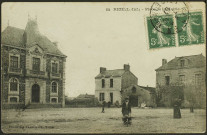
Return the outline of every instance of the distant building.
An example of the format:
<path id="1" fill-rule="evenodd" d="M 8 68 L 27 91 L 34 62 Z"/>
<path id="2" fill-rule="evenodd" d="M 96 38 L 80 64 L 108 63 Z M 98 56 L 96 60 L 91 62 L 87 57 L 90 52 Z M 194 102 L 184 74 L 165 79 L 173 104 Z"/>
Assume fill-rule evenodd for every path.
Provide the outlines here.
<path id="1" fill-rule="evenodd" d="M 185 95 L 184 99 L 187 99 L 187 96 L 191 89 L 195 89 L 197 94 L 201 96 L 196 97 L 197 102 L 204 102 L 202 101 L 203 99 L 205 103 L 205 97 L 202 97 L 202 93 L 204 90 L 205 93 L 206 86 L 205 87 L 206 79 L 206 58 L 201 54 L 197 55 L 185 56 L 180 57 L 176 57 L 170 61 L 168 63 L 166 59 L 162 59 L 162 66 L 155 70 L 156 72 L 156 90 L 158 94 L 158 96 L 162 97 L 163 102 L 164 101 L 165 106 L 170 106 L 170 97 L 160 91 L 162 87 L 166 87 L 173 85 L 179 86 L 183 86 Z M 192 97 L 195 97 L 194 93 L 193 95 L 192 93 Z"/>
<path id="2" fill-rule="evenodd" d="M 25 29 L 16 28 L 16 27 L 9 26 L 2 32 L 1 39 L 1 65 L 2 95 L 1 99 L 4 107 L 9 107 L 22 106 L 30 104 L 52 104 L 58 106 L 65 106 L 65 68 L 66 56 L 58 49 L 57 44 L 50 41 L 47 37 L 39 33 L 37 21 L 38 20 L 29 18 Z"/>
<path id="3" fill-rule="evenodd" d="M 95 97 L 97 97 L 100 102 L 104 100 L 107 102 L 109 102 L 109 100 L 112 104 L 118 101 L 120 105 L 122 99 L 121 98 L 121 94 L 123 90 L 131 86 L 131 85 L 135 85 L 138 83 L 138 79 L 130 70 L 130 65 L 124 64 L 124 68 L 123 69 L 107 70 L 103 67 L 100 68 L 100 72 L 95 78 Z"/>
<path id="4" fill-rule="evenodd" d="M 98 106 L 99 103 L 95 97 L 95 95 L 91 95 L 86 93 L 87 94 L 81 94 L 75 98 L 74 98 L 71 100 L 70 101 L 67 97 L 66 101 L 66 105 L 68 105 L 70 107 L 91 107 Z"/>
<path id="5" fill-rule="evenodd" d="M 86 99 L 95 98 L 95 96 L 94 95 L 86 94 L 88 93 L 84 94 L 80 94 L 80 95 L 75 98 L 77 99 Z"/>

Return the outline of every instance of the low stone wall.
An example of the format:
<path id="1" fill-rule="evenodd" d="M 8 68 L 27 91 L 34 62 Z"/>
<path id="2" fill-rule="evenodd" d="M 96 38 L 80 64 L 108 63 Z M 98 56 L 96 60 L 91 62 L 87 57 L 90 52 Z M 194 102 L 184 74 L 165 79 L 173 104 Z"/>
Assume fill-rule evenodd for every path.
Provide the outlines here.
<path id="1" fill-rule="evenodd" d="M 23 108 L 24 106 L 24 104 L 15 104 L 9 103 L 11 104 L 2 104 L 2 109 L 14 109 Z"/>
<path id="2" fill-rule="evenodd" d="M 62 106 L 62 104 L 31 104 L 27 106 L 26 109 L 30 109 L 43 108 L 61 108 Z M 2 109 L 21 109 L 25 108 L 25 105 L 23 104 L 13 104 L 9 103 L 11 104 L 4 104 L 2 105 Z"/>

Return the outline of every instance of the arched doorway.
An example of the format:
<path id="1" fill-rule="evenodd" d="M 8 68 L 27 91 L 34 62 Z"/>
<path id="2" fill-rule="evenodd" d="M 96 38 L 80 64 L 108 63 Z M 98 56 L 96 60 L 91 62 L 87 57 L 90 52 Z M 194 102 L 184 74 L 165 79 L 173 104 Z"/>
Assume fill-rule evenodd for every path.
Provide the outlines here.
<path id="1" fill-rule="evenodd" d="M 32 87 L 32 102 L 37 103 L 41 102 L 40 101 L 40 86 L 38 84 L 34 84 Z"/>

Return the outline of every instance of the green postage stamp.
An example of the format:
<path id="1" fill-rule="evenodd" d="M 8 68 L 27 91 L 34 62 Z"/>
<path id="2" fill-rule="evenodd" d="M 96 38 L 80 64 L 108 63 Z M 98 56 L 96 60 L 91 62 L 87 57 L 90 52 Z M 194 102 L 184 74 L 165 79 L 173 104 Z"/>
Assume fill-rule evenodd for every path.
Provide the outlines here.
<path id="1" fill-rule="evenodd" d="M 171 15 L 161 15 L 159 16 L 147 17 L 148 35 L 149 43 L 149 49 L 154 48 L 171 47 L 175 46 L 175 34 L 172 33 L 175 33 L 174 28 L 173 16 Z"/>
<path id="2" fill-rule="evenodd" d="M 188 12 L 184 13 L 178 13 L 174 14 L 156 15 L 148 17 L 147 18 L 148 36 L 149 44 L 149 48 L 151 49 L 156 48 L 171 47 L 175 47 L 176 45 L 176 39 L 178 44 L 177 46 L 191 45 L 196 44 L 200 44 L 204 43 L 204 34 L 203 25 L 202 12 Z M 176 37 L 177 34 L 177 39 Z"/>
<path id="3" fill-rule="evenodd" d="M 204 43 L 204 33 L 203 26 L 202 21 L 203 23 L 202 16 L 202 12 L 191 12 L 190 11 L 189 16 L 186 22 L 186 26 L 185 27 L 181 24 L 184 23 L 181 21 L 186 20 L 187 15 L 185 14 L 177 14 L 176 17 L 177 29 L 182 29 L 182 31 L 178 32 L 178 42 L 179 46 L 189 45 L 196 44 L 200 44 Z"/>

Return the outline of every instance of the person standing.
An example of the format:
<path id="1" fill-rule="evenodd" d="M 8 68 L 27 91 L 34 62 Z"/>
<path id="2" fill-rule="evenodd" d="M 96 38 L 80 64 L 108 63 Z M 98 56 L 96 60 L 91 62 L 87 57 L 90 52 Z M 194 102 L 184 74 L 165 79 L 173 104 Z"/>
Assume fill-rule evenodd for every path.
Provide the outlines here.
<path id="1" fill-rule="evenodd" d="M 181 99 L 176 98 L 174 104 L 174 118 L 179 118 L 177 119 L 181 118 L 180 105 L 181 107 Z"/>
<path id="2" fill-rule="evenodd" d="M 102 102 L 102 113 L 106 112 L 104 110 L 104 108 L 106 103 L 104 99 Z"/>
<path id="3" fill-rule="evenodd" d="M 125 98 L 125 100 L 122 105 L 122 109 L 123 119 L 124 125 L 126 122 L 128 118 L 129 121 L 129 125 L 131 122 L 131 104 L 129 102 L 129 98 Z"/>

